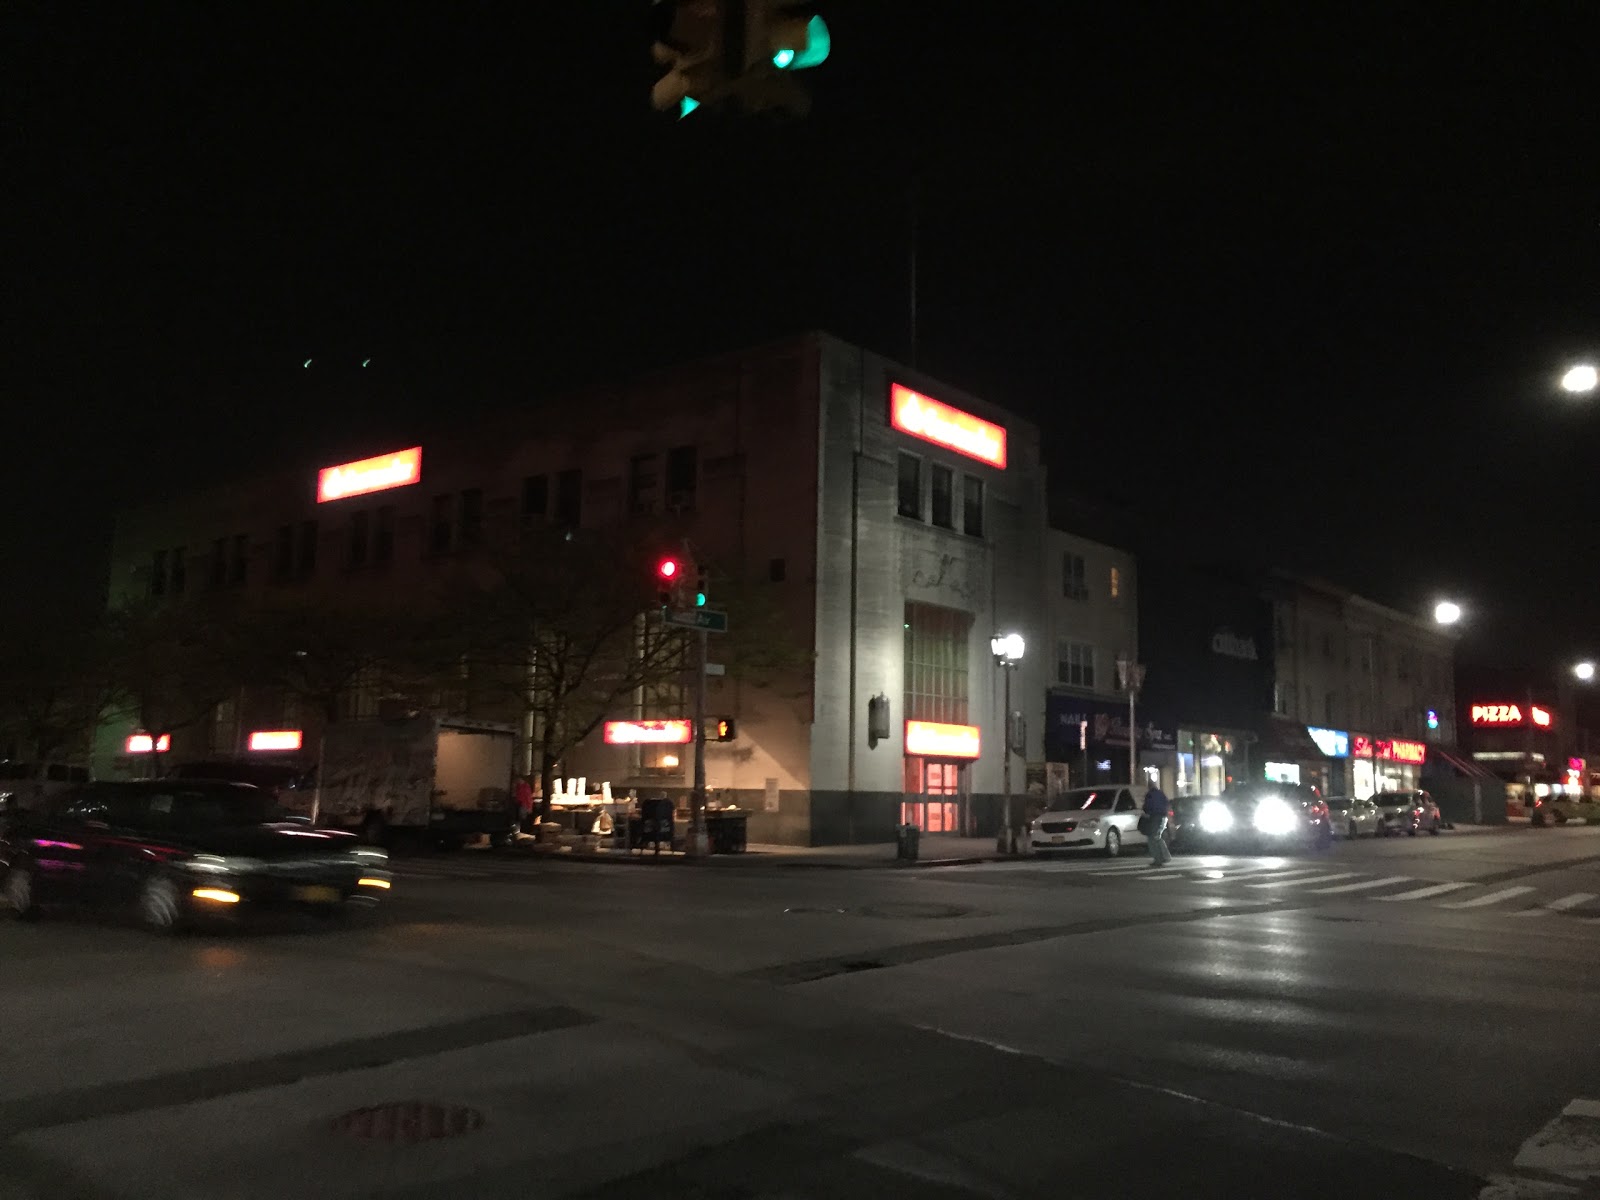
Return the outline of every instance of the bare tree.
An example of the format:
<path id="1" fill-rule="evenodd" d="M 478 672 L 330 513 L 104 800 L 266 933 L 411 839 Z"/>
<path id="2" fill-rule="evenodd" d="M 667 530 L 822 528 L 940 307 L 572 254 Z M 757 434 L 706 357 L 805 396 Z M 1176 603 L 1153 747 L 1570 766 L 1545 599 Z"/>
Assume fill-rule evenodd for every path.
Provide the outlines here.
<path id="1" fill-rule="evenodd" d="M 102 649 L 113 709 L 127 714 L 139 728 L 154 735 L 182 730 L 206 719 L 236 684 L 236 645 L 232 613 L 222 606 L 198 602 L 171 605 L 140 601 L 110 610 L 102 624 Z"/>
<path id="2" fill-rule="evenodd" d="M 18 754 L 46 759 L 75 761 L 87 757 L 95 731 L 114 700 L 114 682 L 103 652 L 101 630 L 46 621 L 30 628 L 10 627 L 0 651 L 0 741 L 15 746 Z"/>

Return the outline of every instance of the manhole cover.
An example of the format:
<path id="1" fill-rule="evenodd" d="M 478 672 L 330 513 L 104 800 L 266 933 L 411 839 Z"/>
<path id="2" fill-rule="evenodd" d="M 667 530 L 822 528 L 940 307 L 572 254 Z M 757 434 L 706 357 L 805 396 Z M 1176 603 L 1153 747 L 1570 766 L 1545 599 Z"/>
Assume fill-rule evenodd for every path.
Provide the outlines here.
<path id="1" fill-rule="evenodd" d="M 974 915 L 976 910 L 963 906 L 934 903 L 904 902 L 893 902 L 862 907 L 859 914 L 871 917 L 901 919 L 947 919 Z"/>
<path id="2" fill-rule="evenodd" d="M 410 1143 L 463 1136 L 481 1129 L 485 1121 L 482 1113 L 473 1108 L 418 1101 L 390 1103 L 357 1109 L 334 1118 L 330 1125 L 334 1131 L 365 1140 Z"/>

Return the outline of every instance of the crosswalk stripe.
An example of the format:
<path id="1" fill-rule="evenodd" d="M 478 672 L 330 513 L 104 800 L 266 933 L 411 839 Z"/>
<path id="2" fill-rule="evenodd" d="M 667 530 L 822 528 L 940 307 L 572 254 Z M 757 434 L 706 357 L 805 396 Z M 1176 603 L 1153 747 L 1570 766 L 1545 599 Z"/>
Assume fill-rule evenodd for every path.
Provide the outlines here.
<path id="1" fill-rule="evenodd" d="M 1543 907 L 1535 907 L 1513 913 L 1508 915 L 1517 918 L 1535 918 L 1549 915 L 1550 909 Z"/>
<path id="2" fill-rule="evenodd" d="M 1417 900 L 1452 892 L 1476 885 L 1466 882 L 1448 882 L 1425 887 L 1397 894 L 1373 898 L 1382 901 L 1391 902 Z"/>
<path id="3" fill-rule="evenodd" d="M 1303 878 L 1286 880 L 1282 877 L 1262 882 L 1246 884 L 1253 888 L 1268 888 L 1282 885 L 1290 887 L 1329 882 L 1337 880 L 1355 878 L 1360 873 L 1352 872 L 1315 875 Z"/>
<path id="4" fill-rule="evenodd" d="M 1185 868 L 1200 878 L 1209 878 L 1213 875 L 1219 876 L 1213 882 L 1227 882 L 1246 878 L 1270 875 L 1276 878 L 1284 878 L 1323 871 L 1324 867 L 1299 868 L 1286 870 L 1276 867 L 1253 867 L 1231 868 L 1213 867 L 1211 868 Z"/>
<path id="5" fill-rule="evenodd" d="M 1148 868 L 1149 862 L 1130 862 L 1116 866 L 1087 871 L 1087 874 L 1095 876 L 1115 875 Z"/>
<path id="6" fill-rule="evenodd" d="M 1468 900 L 1442 904 L 1440 907 L 1450 909 L 1466 909 L 1486 906 L 1534 891 L 1533 887 L 1523 886 L 1513 886 Z"/>
<path id="7" fill-rule="evenodd" d="M 1596 898 L 1595 894 L 1579 892 L 1566 896 L 1547 905 L 1550 910 L 1557 911 L 1564 911 L 1578 907 L 1587 902 Z"/>
<path id="8" fill-rule="evenodd" d="M 1351 884 L 1344 884 L 1336 886 L 1314 888 L 1313 892 L 1317 894 L 1339 894 L 1372 889 L 1402 883 L 1409 882 L 1411 877 L 1397 876 Z"/>
<path id="9" fill-rule="evenodd" d="M 1171 871 L 1164 869 L 1147 869 L 1146 874 L 1134 877 L 1141 881 L 1149 881 L 1161 879 L 1180 879 L 1185 877 L 1181 871 Z"/>

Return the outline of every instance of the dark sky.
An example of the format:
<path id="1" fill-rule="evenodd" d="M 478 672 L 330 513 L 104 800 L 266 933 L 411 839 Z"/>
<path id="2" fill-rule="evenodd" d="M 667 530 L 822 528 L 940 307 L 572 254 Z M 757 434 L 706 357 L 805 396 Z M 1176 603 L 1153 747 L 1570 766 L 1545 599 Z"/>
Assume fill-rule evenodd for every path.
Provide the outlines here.
<path id="1" fill-rule="evenodd" d="M 920 365 L 1040 422 L 1054 475 L 1089 495 L 1133 504 L 1205 549 L 1243 546 L 1411 608 L 1446 590 L 1472 607 L 1474 654 L 1538 660 L 1600 650 L 1593 629 L 1600 404 L 1573 405 L 1553 385 L 1567 360 L 1600 353 L 1600 106 L 1591 4 L 1425 6 L 1401 16 L 1356 6 L 1209 6 L 841 2 L 828 7 L 834 57 L 805 76 L 816 105 L 803 123 L 697 114 L 681 124 L 651 111 L 646 2 L 515 5 L 319 5 L 8 5 L 0 19 L 6 143 L 4 386 L 9 405 L 3 528 L 13 610 L 98 581 L 108 509 L 285 454 L 384 445 L 390 423 L 541 399 L 565 384 L 815 327 L 905 355 L 909 192 L 920 178 Z"/>

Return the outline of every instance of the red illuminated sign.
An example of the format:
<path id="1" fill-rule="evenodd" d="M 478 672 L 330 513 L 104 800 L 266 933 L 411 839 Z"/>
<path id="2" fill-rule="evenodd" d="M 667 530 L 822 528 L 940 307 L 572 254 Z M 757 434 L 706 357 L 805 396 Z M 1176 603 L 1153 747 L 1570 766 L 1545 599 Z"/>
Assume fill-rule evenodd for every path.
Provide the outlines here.
<path id="1" fill-rule="evenodd" d="M 136 754 L 165 753 L 170 750 L 170 735 L 162 734 L 157 739 L 148 734 L 134 734 L 127 738 L 125 744 L 125 752 L 131 755 Z"/>
<path id="2" fill-rule="evenodd" d="M 1549 728 L 1552 724 L 1552 717 L 1549 711 L 1536 705 L 1530 705 L 1530 711 L 1532 722 L 1536 727 Z"/>
<path id="3" fill-rule="evenodd" d="M 319 503 L 415 484 L 420 481 L 422 448 L 418 446 L 404 450 L 336 466 L 320 469 L 318 476 L 317 499 Z"/>
<path id="4" fill-rule="evenodd" d="M 604 740 L 606 744 L 617 745 L 662 744 L 686 744 L 693 740 L 693 722 L 684 718 L 663 720 L 625 721 L 609 721 L 604 723 Z"/>
<path id="5" fill-rule="evenodd" d="M 1418 765 L 1425 764 L 1427 748 L 1425 743 L 1400 739 L 1376 739 L 1363 735 L 1354 735 L 1351 740 L 1353 756 L 1360 758 L 1372 758 Z"/>
<path id="6" fill-rule="evenodd" d="M 1550 710 L 1537 705 L 1529 705 L 1526 714 L 1520 705 L 1507 703 L 1482 703 L 1471 705 L 1469 715 L 1470 723 L 1475 726 L 1488 727 L 1518 726 L 1529 720 L 1534 727 L 1549 729 L 1554 723 Z"/>
<path id="7" fill-rule="evenodd" d="M 905 724 L 905 753 L 940 758 L 977 759 L 980 755 L 980 730 L 976 727 L 909 720 Z"/>
<path id="8" fill-rule="evenodd" d="M 897 383 L 890 386 L 891 425 L 897 430 L 1004 470 L 1007 463 L 1007 434 L 1005 428 L 949 406 Z"/>
<path id="9" fill-rule="evenodd" d="M 276 731 L 255 731 L 250 734 L 247 747 L 252 751 L 280 751 L 297 750 L 302 747 L 303 737 L 301 730 L 280 730 Z"/>

